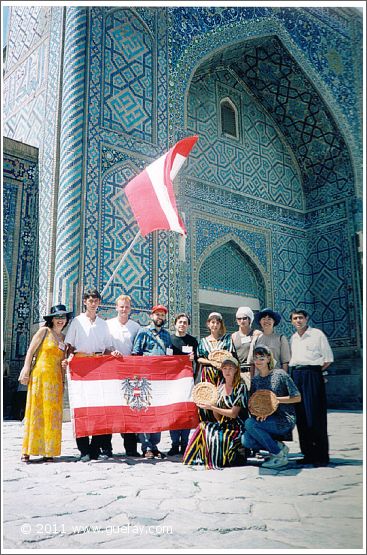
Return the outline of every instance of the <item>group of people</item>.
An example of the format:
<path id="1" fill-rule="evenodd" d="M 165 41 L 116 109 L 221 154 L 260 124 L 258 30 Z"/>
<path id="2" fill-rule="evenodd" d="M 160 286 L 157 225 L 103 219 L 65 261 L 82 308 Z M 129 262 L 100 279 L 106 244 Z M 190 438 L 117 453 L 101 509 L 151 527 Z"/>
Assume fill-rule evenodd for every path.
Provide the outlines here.
<path id="1" fill-rule="evenodd" d="M 60 455 L 63 403 L 63 386 L 67 366 L 73 357 L 106 354 L 118 357 L 122 355 L 151 356 L 187 355 L 192 365 L 195 382 L 209 382 L 217 387 L 217 400 L 215 404 L 206 403 L 198 404 L 199 424 L 190 436 L 191 430 L 170 430 L 172 447 L 166 455 L 158 449 L 162 433 L 122 433 L 126 455 L 139 456 L 136 444 L 141 443 L 142 456 L 149 459 L 180 455 L 185 465 L 200 464 L 213 469 L 245 463 L 248 453 L 264 450 L 268 455 L 262 467 L 277 469 L 288 465 L 288 448 L 284 442 L 292 438 L 292 431 L 297 423 L 300 446 L 304 458 L 299 463 L 323 466 L 329 464 L 329 451 L 327 431 L 327 411 L 324 372 L 334 358 L 325 333 L 309 326 L 309 316 L 304 309 L 294 309 L 289 317 L 296 330 L 289 342 L 286 336 L 275 333 L 274 328 L 281 322 L 281 315 L 270 308 L 266 308 L 254 314 L 250 307 L 240 307 L 235 315 L 239 330 L 232 334 L 227 333 L 222 315 L 218 312 L 210 313 L 207 320 L 209 335 L 197 341 L 188 331 L 190 319 L 186 313 L 178 313 L 174 319 L 174 333 L 170 333 L 165 327 L 168 311 L 164 305 L 156 305 L 151 309 L 150 324 L 144 327 L 130 319 L 131 297 L 122 294 L 116 301 L 117 317 L 105 320 L 96 314 L 102 298 L 96 289 L 88 289 L 83 296 L 85 311 L 71 320 L 71 314 L 64 305 L 53 306 L 48 314 L 44 316 L 45 326 L 39 329 L 31 341 L 19 379 L 20 383 L 28 385 L 22 460 L 27 463 L 32 455 L 41 455 L 46 462 Z M 92 459 L 107 459 L 112 457 L 112 434 L 76 438 L 80 461 L 86 462 Z M 248 401 L 256 390 L 271 390 L 276 396 L 278 406 L 274 413 L 266 417 L 256 417 L 250 413 Z M 225 355 L 220 362 L 209 354 L 219 350 Z M 252 329 L 253 321 L 261 329 Z M 62 331 L 68 326 L 66 337 Z"/>

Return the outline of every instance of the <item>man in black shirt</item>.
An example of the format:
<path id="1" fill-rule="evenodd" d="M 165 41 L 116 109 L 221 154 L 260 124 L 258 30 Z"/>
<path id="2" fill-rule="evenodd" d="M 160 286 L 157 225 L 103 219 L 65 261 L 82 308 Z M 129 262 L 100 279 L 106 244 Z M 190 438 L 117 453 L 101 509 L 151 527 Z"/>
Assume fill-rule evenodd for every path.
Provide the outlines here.
<path id="1" fill-rule="evenodd" d="M 175 333 L 171 335 L 171 340 L 173 351 L 173 355 L 187 355 L 194 366 L 197 357 L 197 349 L 198 343 L 195 337 L 188 334 L 187 330 L 190 324 L 190 320 L 187 314 L 183 313 L 178 313 L 174 321 L 175 329 Z M 167 455 L 172 456 L 184 453 L 187 445 L 190 432 L 190 429 L 185 429 L 183 430 L 171 430 L 170 434 L 172 442 L 172 446 Z"/>

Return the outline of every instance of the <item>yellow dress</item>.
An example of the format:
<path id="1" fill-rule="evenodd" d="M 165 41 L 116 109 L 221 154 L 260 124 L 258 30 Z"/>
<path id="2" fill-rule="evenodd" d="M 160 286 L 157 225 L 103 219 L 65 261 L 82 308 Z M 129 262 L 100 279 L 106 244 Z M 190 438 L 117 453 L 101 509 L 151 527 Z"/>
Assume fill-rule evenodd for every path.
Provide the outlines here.
<path id="1" fill-rule="evenodd" d="M 41 455 L 45 457 L 59 456 L 61 451 L 62 416 L 63 412 L 63 391 L 61 362 L 65 353 L 58 347 L 51 331 L 49 329 L 37 355 L 36 363 L 31 373 L 28 389 L 24 423 L 25 427 L 22 453 L 29 455 Z"/>

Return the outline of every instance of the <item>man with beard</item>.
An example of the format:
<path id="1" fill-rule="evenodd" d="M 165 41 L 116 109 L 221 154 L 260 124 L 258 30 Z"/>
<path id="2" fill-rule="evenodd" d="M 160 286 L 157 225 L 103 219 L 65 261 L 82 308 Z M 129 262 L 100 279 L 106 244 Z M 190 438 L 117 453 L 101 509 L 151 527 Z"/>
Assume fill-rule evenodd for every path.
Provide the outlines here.
<path id="1" fill-rule="evenodd" d="M 150 316 L 151 320 L 151 324 L 141 329 L 135 338 L 132 355 L 156 356 L 173 355 L 170 333 L 163 327 L 165 323 L 168 310 L 164 305 L 157 305 L 152 308 Z M 159 452 L 157 445 L 161 439 L 161 432 L 154 433 L 143 433 L 139 434 L 143 456 L 152 460 L 154 457 L 163 458 L 163 454 Z"/>

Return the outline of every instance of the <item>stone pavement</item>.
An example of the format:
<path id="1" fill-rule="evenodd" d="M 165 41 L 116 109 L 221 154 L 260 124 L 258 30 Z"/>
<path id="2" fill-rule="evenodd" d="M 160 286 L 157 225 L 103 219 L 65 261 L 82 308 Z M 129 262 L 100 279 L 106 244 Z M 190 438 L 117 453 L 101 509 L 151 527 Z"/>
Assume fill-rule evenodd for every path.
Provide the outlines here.
<path id="1" fill-rule="evenodd" d="M 63 455 L 54 462 L 44 463 L 37 459 L 30 464 L 20 463 L 23 427 L 19 421 L 3 422 L 3 553 L 13 549 L 50 551 L 54 549 L 99 550 L 168 550 L 172 552 L 186 549 L 205 550 L 238 550 L 273 549 L 283 551 L 332 549 L 365 554 L 362 487 L 363 475 L 363 416 L 361 412 L 330 411 L 328 415 L 331 463 L 327 468 L 300 467 L 294 462 L 300 455 L 296 432 L 293 442 L 287 442 L 290 449 L 290 463 L 287 469 L 277 471 L 262 469 L 254 459 L 252 466 L 213 470 L 184 466 L 177 457 L 160 461 L 124 457 L 121 436 L 113 435 L 114 460 L 75 463 L 77 452 L 69 421 L 63 424 Z M 170 446 L 169 433 L 164 431 L 160 448 L 166 452 Z"/>

